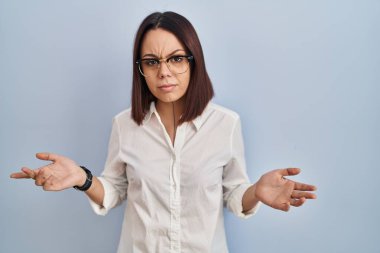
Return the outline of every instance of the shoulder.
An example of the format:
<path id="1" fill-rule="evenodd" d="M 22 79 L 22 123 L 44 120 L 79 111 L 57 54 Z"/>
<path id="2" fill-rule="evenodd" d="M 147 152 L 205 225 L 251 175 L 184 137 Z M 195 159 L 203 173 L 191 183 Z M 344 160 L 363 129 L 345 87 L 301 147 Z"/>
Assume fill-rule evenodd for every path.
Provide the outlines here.
<path id="1" fill-rule="evenodd" d="M 234 111 L 220 105 L 210 102 L 209 102 L 204 111 L 200 116 L 193 121 L 195 125 L 198 129 L 205 125 L 205 129 L 217 129 L 215 128 L 222 129 L 228 131 L 234 128 L 236 124 L 240 120 L 238 113 L 234 112 Z"/>
<path id="2" fill-rule="evenodd" d="M 133 126 L 137 126 L 137 125 L 132 118 L 131 113 L 131 108 L 126 108 L 128 109 L 123 110 L 113 117 L 113 122 L 120 126 L 125 126 L 129 127 Z"/>
<path id="3" fill-rule="evenodd" d="M 115 115 L 114 118 L 115 119 L 120 120 L 118 119 L 127 118 L 131 118 L 131 108 L 128 108 L 124 110 Z"/>
<path id="4" fill-rule="evenodd" d="M 130 119 L 128 118 L 132 119 L 131 116 L 131 108 L 129 108 L 122 110 L 122 111 L 115 115 L 113 119 L 118 121 L 122 119 Z"/>
<path id="5" fill-rule="evenodd" d="M 206 113 L 213 114 L 215 114 L 215 116 L 221 116 L 226 117 L 232 120 L 233 121 L 239 120 L 239 114 L 236 112 L 232 110 L 218 104 L 210 102 L 207 107 L 206 110 L 207 110 Z"/>

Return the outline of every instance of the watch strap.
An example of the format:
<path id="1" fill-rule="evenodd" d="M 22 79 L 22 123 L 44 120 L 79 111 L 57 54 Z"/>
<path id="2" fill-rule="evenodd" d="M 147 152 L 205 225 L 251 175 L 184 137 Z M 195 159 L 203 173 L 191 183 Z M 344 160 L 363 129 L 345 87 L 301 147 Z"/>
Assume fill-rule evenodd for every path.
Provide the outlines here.
<path id="1" fill-rule="evenodd" d="M 90 170 L 89 171 L 86 167 L 82 166 L 79 166 L 85 171 L 86 175 L 86 179 L 85 183 L 81 186 L 74 186 L 73 188 L 80 191 L 86 191 L 90 188 L 92 184 L 92 180 L 93 176 Z"/>

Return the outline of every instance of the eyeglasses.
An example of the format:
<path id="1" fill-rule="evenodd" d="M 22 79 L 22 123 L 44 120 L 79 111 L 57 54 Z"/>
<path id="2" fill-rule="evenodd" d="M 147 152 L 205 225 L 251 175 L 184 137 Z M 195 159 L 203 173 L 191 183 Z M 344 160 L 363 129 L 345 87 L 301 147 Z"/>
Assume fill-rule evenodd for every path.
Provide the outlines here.
<path id="1" fill-rule="evenodd" d="M 159 69 L 161 64 L 161 62 L 165 62 L 169 70 L 174 74 L 182 74 L 188 71 L 190 65 L 190 61 L 192 61 L 194 57 L 193 56 L 183 55 L 175 55 L 170 57 L 161 59 L 151 58 L 141 59 L 135 62 L 139 65 L 138 66 L 140 72 L 144 77 L 148 77 L 152 76 L 157 75 Z"/>

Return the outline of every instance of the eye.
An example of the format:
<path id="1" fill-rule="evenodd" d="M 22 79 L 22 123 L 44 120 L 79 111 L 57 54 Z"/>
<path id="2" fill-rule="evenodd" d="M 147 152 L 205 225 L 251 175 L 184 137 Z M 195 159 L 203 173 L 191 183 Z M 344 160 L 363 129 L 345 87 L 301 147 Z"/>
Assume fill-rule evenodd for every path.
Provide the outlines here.
<path id="1" fill-rule="evenodd" d="M 144 61 L 143 59 L 143 64 L 147 66 L 157 66 L 159 63 L 160 62 L 156 59 L 145 59 Z"/>
<path id="2" fill-rule="evenodd" d="M 170 62 L 175 63 L 179 63 L 183 61 L 184 60 L 184 56 L 174 56 L 170 58 L 169 57 Z"/>

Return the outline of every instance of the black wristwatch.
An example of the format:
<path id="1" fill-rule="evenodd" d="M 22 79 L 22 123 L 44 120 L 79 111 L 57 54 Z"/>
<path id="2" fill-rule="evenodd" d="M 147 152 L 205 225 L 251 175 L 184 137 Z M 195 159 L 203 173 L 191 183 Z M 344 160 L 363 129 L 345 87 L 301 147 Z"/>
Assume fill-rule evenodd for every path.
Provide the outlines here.
<path id="1" fill-rule="evenodd" d="M 79 166 L 86 172 L 87 178 L 86 176 L 86 180 L 83 186 L 76 186 L 72 187 L 75 188 L 77 190 L 82 191 L 86 191 L 90 188 L 92 184 L 92 180 L 93 176 L 90 170 L 89 171 L 86 167 L 82 166 Z"/>

